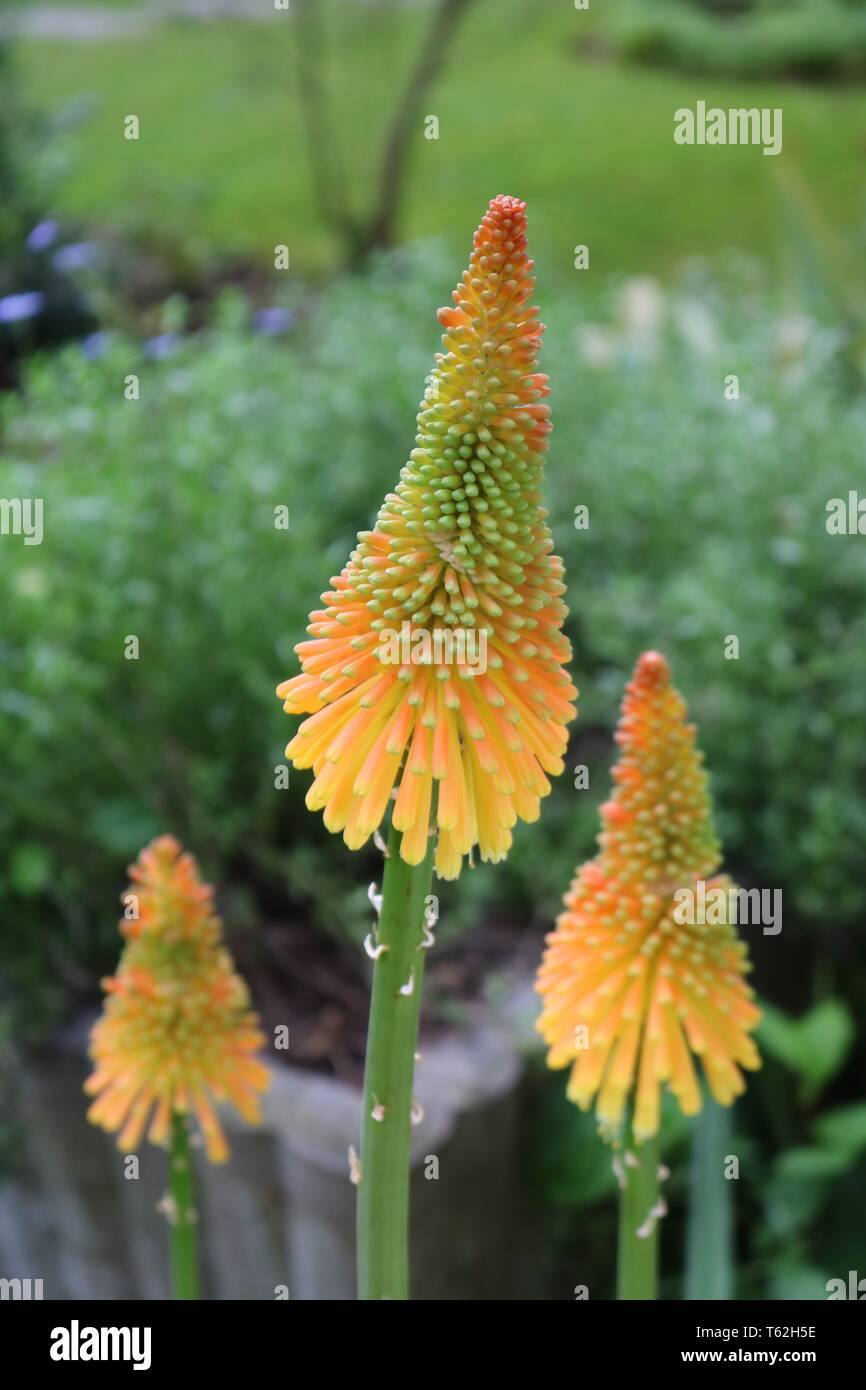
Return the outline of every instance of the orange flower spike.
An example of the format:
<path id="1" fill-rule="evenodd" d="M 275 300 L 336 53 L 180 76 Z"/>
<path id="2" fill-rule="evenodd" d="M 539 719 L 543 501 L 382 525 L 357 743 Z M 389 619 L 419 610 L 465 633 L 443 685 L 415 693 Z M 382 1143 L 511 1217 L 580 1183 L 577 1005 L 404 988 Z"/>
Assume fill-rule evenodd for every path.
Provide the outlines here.
<path id="1" fill-rule="evenodd" d="M 469 267 L 438 319 L 446 331 L 419 414 L 416 446 L 380 511 L 373 531 L 359 533 L 357 547 L 309 622 L 310 640 L 297 645 L 303 673 L 277 687 L 288 714 L 309 714 L 286 749 L 293 763 L 316 774 L 306 801 L 351 848 L 361 847 L 380 825 L 395 785 L 402 786 L 395 811 L 404 860 L 415 865 L 423 859 L 434 782 L 438 783 L 436 868 L 440 877 L 456 877 L 476 843 L 484 860 L 504 858 L 516 820 L 535 820 L 551 774 L 560 773 L 576 693 L 564 668 L 571 651 L 562 631 L 565 615 L 563 574 L 540 503 L 543 457 L 550 431 L 547 377 L 536 370 L 543 325 L 528 302 L 534 283 L 526 247 L 525 203 L 502 195 L 493 200 L 476 234 Z"/>
<path id="2" fill-rule="evenodd" d="M 745 977 L 750 969 L 745 946 L 737 939 L 727 877 L 710 877 L 718 868 L 720 849 L 712 824 L 707 780 L 683 700 L 671 685 L 668 663 L 656 652 L 642 655 L 624 698 L 616 739 L 621 755 L 612 773 L 617 789 L 603 808 L 598 855 L 579 870 L 548 942 L 536 984 L 544 1003 L 537 1026 L 549 1048 L 549 1066 L 571 1066 L 568 1096 L 585 1110 L 594 1101 L 604 1130 L 618 1131 L 629 1096 L 634 1090 L 633 1132 L 639 1140 L 658 1130 L 661 1084 L 666 1083 L 687 1115 L 702 1105 L 692 1054 L 700 1057 L 713 1096 L 726 1105 L 745 1089 L 740 1068 L 754 1069 L 761 1064 L 750 1034 L 760 1018 Z M 705 881 L 705 901 L 718 888 L 725 890 L 722 911 L 688 913 L 687 896 L 699 904 L 698 881 Z"/>
<path id="3" fill-rule="evenodd" d="M 258 1094 L 268 1086 L 268 1070 L 254 1057 L 264 1043 L 245 988 L 222 944 L 220 919 L 213 913 L 211 889 L 200 881 L 195 861 L 171 836 L 162 836 L 146 847 L 130 870 L 131 886 L 123 902 L 136 905 L 137 916 L 121 920 L 120 931 L 127 939 L 116 976 L 103 981 L 106 997 L 103 1013 L 91 1032 L 90 1054 L 95 1066 L 84 1087 L 94 1098 L 87 1118 L 109 1131 L 120 1130 L 118 1145 L 125 1153 L 138 1147 L 150 1120 L 149 1139 L 158 1145 L 167 1142 L 172 1112 L 193 1113 L 199 1120 L 208 1157 L 218 1163 L 229 1156 L 225 1138 L 208 1098 L 229 1099 L 249 1122 L 259 1122 Z"/>

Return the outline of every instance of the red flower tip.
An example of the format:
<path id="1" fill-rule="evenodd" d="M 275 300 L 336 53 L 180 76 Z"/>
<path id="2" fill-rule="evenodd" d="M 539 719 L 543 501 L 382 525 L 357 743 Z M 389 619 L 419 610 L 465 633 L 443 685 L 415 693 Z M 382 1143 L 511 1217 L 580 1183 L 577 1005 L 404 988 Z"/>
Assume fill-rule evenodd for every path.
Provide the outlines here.
<path id="1" fill-rule="evenodd" d="M 634 684 L 645 686 L 651 684 L 661 685 L 669 682 L 671 673 L 669 665 L 666 659 L 659 651 L 647 651 L 642 654 L 638 660 L 633 678 Z"/>
<path id="2" fill-rule="evenodd" d="M 474 248 L 477 249 L 495 242 L 508 241 L 518 253 L 525 250 L 527 223 L 525 202 L 509 195 L 498 195 L 490 201 L 488 209 L 474 235 Z"/>

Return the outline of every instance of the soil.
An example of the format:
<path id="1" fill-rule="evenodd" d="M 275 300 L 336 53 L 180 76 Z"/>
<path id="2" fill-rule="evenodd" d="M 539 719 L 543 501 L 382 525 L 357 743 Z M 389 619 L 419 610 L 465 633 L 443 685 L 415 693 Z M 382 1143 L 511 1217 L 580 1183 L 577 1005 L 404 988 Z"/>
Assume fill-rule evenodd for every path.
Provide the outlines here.
<path id="1" fill-rule="evenodd" d="M 359 1085 L 362 1081 L 370 992 L 370 962 L 362 948 L 328 939 L 305 923 L 271 923 L 256 933 L 255 958 L 250 960 L 250 947 L 234 940 L 231 950 L 249 986 L 266 1035 L 282 1024 L 289 1027 L 289 1049 L 274 1054 L 289 1065 L 307 1067 Z M 540 959 L 544 930 L 529 930 L 524 926 L 501 922 L 482 925 L 454 942 L 438 943 L 425 968 L 421 1037 L 427 1041 L 472 1012 L 473 1004 L 513 978 L 525 979 Z"/>

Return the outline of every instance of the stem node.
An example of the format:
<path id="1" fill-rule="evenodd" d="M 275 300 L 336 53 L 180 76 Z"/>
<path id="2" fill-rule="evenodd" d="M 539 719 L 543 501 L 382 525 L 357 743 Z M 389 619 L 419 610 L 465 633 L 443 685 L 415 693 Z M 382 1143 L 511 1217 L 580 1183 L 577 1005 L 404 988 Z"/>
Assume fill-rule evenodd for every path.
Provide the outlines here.
<path id="1" fill-rule="evenodd" d="M 657 1135 L 625 1151 L 622 1174 L 619 1222 L 618 1276 L 617 1296 L 619 1300 L 654 1300 L 657 1296 L 658 1239 L 659 1222 L 668 1209 L 658 1193 L 659 1141 Z"/>

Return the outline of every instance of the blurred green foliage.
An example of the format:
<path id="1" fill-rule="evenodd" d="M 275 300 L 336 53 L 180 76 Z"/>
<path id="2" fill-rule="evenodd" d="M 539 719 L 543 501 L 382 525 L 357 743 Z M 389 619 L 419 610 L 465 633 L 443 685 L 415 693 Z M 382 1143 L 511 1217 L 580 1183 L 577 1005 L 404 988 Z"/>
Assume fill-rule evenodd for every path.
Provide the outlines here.
<path id="1" fill-rule="evenodd" d="M 25 397 L 4 400 L 0 496 L 44 499 L 44 543 L 2 537 L 0 737 L 8 772 L 0 810 L 2 969 L 13 995 L 33 1019 L 114 961 L 116 901 L 128 863 L 149 835 L 170 829 L 200 855 L 208 878 L 245 886 L 246 913 L 300 911 L 337 936 L 366 931 L 366 885 L 376 874 L 376 850 L 350 855 L 302 805 L 310 774 L 292 772 L 289 790 L 275 790 L 275 771 L 294 724 L 282 714 L 273 686 L 297 668 L 292 649 L 330 576 L 338 572 L 411 448 L 415 410 L 438 340 L 432 307 L 446 300 L 457 267 L 437 250 L 382 258 L 364 277 L 333 282 L 315 302 L 299 296 L 288 340 L 251 333 L 243 300 L 228 295 L 208 333 L 168 339 L 164 361 L 116 337 L 97 361 L 76 348 L 31 361 Z M 863 917 L 862 846 L 866 833 L 862 693 L 866 680 L 866 544 L 861 536 L 828 536 L 825 504 L 862 478 L 866 400 L 845 394 L 840 333 L 770 305 L 757 279 L 744 272 L 725 285 L 687 278 L 668 295 L 648 281 L 628 282 L 591 303 L 577 290 L 553 303 L 543 362 L 552 375 L 555 430 L 545 486 L 557 547 L 567 563 L 575 674 L 583 690 L 567 765 L 536 826 L 519 826 L 508 863 L 464 872 L 458 894 L 443 890 L 443 933 L 486 917 L 541 924 L 553 917 L 575 864 L 592 852 L 618 703 L 637 654 L 650 646 L 666 651 L 701 732 L 729 865 L 745 884 L 784 889 L 783 943 L 758 940 L 772 976 L 804 921 L 829 958 L 847 964 Z M 140 375 L 140 400 L 123 398 L 127 374 Z M 574 768 L 589 766 L 590 791 L 574 789 Z M 276 506 L 290 507 L 290 530 L 274 528 Z M 739 660 L 724 659 L 725 638 L 739 637 Z M 739 400 L 725 399 L 725 379 L 739 375 Z M 589 506 L 589 530 L 573 526 L 578 505 Z M 139 638 L 139 659 L 124 658 L 128 636 Z"/>
<path id="2" fill-rule="evenodd" d="M 866 1238 L 866 1213 L 857 1195 L 866 1176 L 866 1105 L 860 1102 L 817 1109 L 827 1089 L 839 1079 L 854 1044 L 855 1028 L 851 1011 L 841 1000 L 826 998 L 795 1019 L 764 1003 L 758 1041 L 766 1063 L 742 1118 L 759 1145 L 752 1162 L 741 1167 L 755 1212 L 755 1222 L 742 1225 L 741 1241 L 753 1251 L 755 1277 L 769 1280 L 769 1297 L 825 1299 L 827 1279 L 846 1275 L 848 1268 L 857 1267 Z"/>
<path id="3" fill-rule="evenodd" d="M 823 80 L 859 80 L 866 72 L 866 9 L 861 0 L 728 0 L 622 0 L 606 14 L 602 30 L 620 56 L 641 63 L 669 67 L 691 75 L 701 74 L 723 77 Z"/>
<path id="4" fill-rule="evenodd" d="M 20 255 L 23 237 L 30 228 L 44 190 L 43 161 L 38 154 L 34 119 L 22 97 L 10 43 L 0 34 L 0 88 L 2 95 L 0 106 L 0 294 L 15 288 L 12 272 Z M 8 4 L 8 0 L 0 0 L 0 23 Z"/>

